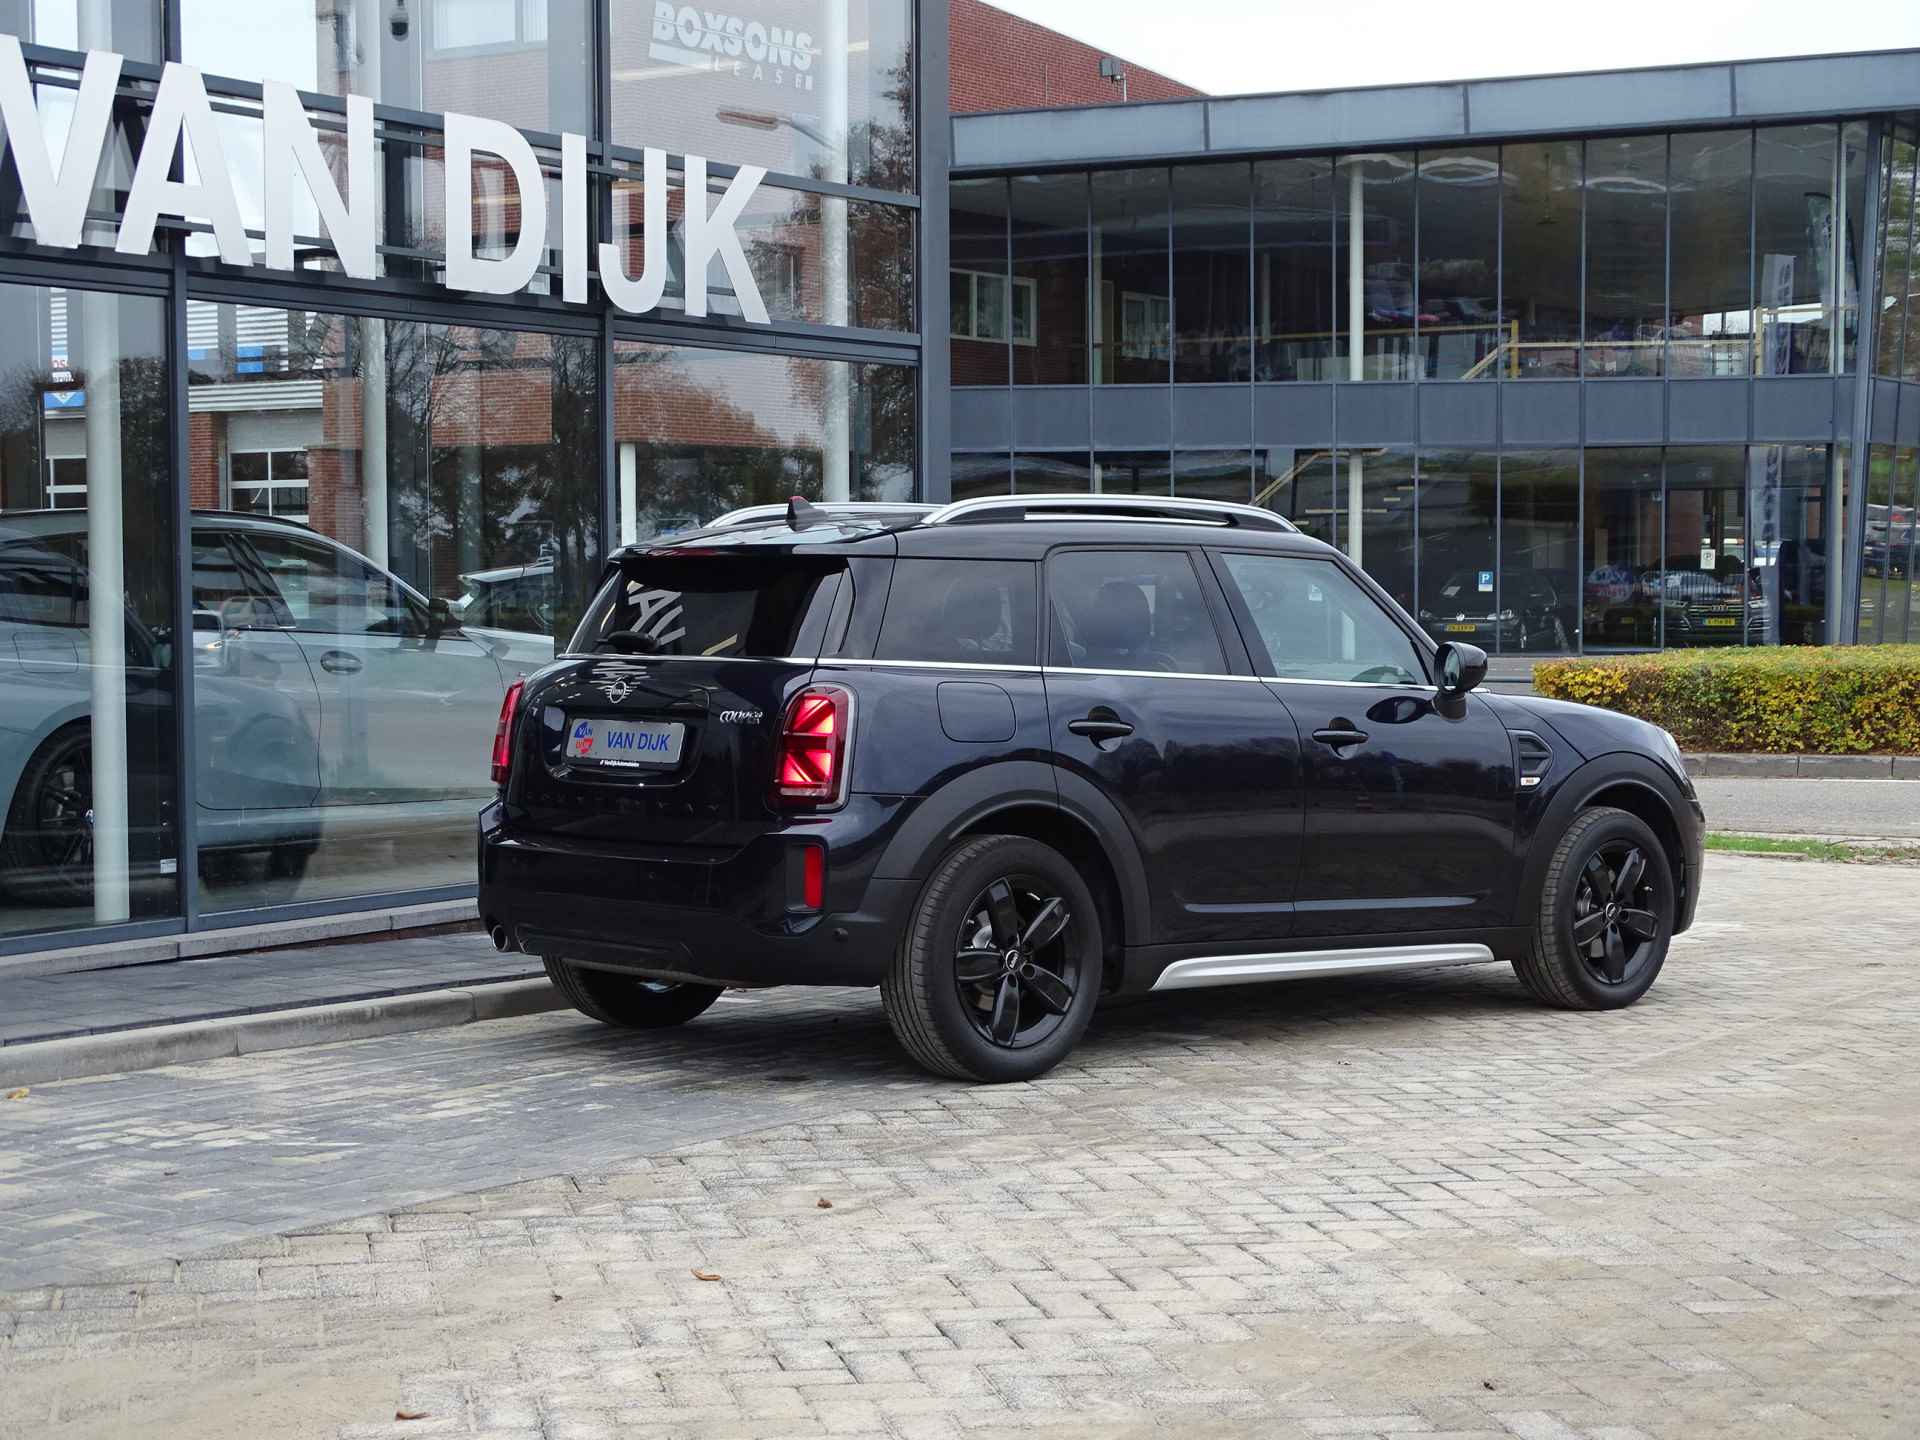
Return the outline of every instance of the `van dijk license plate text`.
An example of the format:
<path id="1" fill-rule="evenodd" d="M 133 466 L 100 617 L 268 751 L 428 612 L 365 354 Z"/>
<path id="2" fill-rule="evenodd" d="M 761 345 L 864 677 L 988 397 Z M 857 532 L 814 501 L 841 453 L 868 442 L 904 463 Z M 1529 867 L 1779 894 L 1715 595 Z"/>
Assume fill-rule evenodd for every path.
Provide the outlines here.
<path id="1" fill-rule="evenodd" d="M 650 723 L 581 718 L 572 723 L 566 748 L 568 759 L 622 767 L 671 767 L 680 761 L 685 726 L 679 723 Z"/>

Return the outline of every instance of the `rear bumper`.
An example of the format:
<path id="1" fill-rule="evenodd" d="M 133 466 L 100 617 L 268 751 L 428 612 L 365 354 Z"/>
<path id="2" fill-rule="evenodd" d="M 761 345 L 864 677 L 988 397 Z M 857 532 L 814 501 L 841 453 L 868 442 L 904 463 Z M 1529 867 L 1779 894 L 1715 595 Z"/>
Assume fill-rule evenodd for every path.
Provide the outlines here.
<path id="1" fill-rule="evenodd" d="M 612 845 L 514 833 L 498 804 L 481 813 L 479 841 L 479 912 L 489 930 L 503 929 L 511 949 L 641 976 L 736 986 L 877 984 L 891 960 L 920 882 L 870 877 L 874 846 L 835 844 L 834 828 L 869 831 L 873 816 L 843 815 L 762 837 L 721 858 L 677 858 L 669 851 L 623 853 Z M 827 910 L 811 914 L 793 910 L 795 855 L 805 839 L 828 845 Z"/>

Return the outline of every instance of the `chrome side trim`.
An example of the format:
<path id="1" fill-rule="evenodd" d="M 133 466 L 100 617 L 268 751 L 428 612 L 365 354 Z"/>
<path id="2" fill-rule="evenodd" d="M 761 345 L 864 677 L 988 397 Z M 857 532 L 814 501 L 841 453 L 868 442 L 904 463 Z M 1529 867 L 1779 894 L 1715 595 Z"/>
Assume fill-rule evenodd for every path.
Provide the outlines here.
<path id="1" fill-rule="evenodd" d="M 1260 683 L 1259 676 L 1204 672 L 1167 672 L 1050 665 L 1042 668 L 1044 674 L 1065 677 L 1095 675 L 1160 679 L 1212 680 L 1245 683 Z"/>
<path id="2" fill-rule="evenodd" d="M 836 657 L 821 657 L 816 661 L 803 662 L 820 666 L 869 667 L 977 671 L 1036 674 L 1041 672 L 1041 666 L 1003 663 L 959 662 L 904 659 L 883 659 L 840 656 Z"/>
<path id="3" fill-rule="evenodd" d="M 1174 962 L 1163 971 L 1151 989 L 1155 991 L 1209 987 L 1245 983 L 1380 972 L 1402 969 L 1488 963 L 1497 959 L 1486 945 L 1471 943 L 1437 944 L 1193 958 Z"/>
<path id="4" fill-rule="evenodd" d="M 1427 693 L 1438 693 L 1438 686 L 1420 682 L 1365 682 L 1295 677 L 1262 676 L 1256 677 L 1269 683 L 1288 685 L 1327 685 L 1378 690 L 1417 691 Z"/>

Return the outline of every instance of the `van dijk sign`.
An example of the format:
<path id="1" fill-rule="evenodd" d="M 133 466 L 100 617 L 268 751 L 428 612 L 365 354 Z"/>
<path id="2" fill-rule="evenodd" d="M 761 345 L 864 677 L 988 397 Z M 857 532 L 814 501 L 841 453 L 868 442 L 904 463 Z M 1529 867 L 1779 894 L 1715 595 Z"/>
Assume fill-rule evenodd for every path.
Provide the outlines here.
<path id="1" fill-rule="evenodd" d="M 535 152 L 520 132 L 500 122 L 451 113 L 444 115 L 446 248 L 445 283 L 451 289 L 487 294 L 515 294 L 531 281 L 548 246 L 547 191 Z M 372 100 L 350 95 L 346 105 L 346 194 L 329 166 L 297 91 L 283 82 L 263 85 L 263 152 L 265 264 L 276 269 L 293 269 L 293 174 L 299 171 L 346 274 L 367 280 L 376 277 L 377 152 Z M 242 268 L 254 262 L 217 126 L 199 70 L 170 62 L 163 70 L 113 248 L 121 254 L 146 255 L 161 215 L 210 221 L 222 261 Z M 0 34 L 0 112 L 37 242 L 66 249 L 80 246 L 122 65 L 120 55 L 88 51 L 61 156 L 52 158 L 18 37 Z M 690 155 L 684 158 L 685 315 L 706 316 L 708 262 L 720 259 L 745 319 L 763 325 L 769 319 L 734 226 L 766 171 L 742 165 L 716 202 L 708 192 L 706 159 Z M 661 302 L 667 279 L 667 164 L 664 150 L 644 150 L 643 261 L 639 277 L 627 275 L 616 246 L 601 242 L 595 252 L 600 283 L 616 308 L 645 314 Z M 563 299 L 579 304 L 588 300 L 587 157 L 584 136 L 562 134 L 560 242 Z M 511 170 L 519 193 L 520 229 L 510 254 L 499 259 L 474 254 L 472 170 L 475 155 L 487 155 Z M 175 179 L 174 160 L 183 136 L 192 150 L 197 180 Z"/>

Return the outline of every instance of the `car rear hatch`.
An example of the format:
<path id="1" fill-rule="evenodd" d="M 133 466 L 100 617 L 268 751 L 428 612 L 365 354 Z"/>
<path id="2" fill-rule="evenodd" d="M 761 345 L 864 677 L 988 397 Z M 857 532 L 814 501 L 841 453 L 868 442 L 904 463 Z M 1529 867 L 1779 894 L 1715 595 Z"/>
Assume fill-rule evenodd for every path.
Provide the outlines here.
<path id="1" fill-rule="evenodd" d="M 827 634 L 845 626 L 853 584 L 844 558 L 819 545 L 781 544 L 668 547 L 621 555 L 584 619 L 567 656 L 527 682 L 506 797 L 514 829 L 650 850 L 665 845 L 693 860 L 690 846 L 718 860 L 780 822 L 770 799 L 779 726 L 787 699 L 806 684 Z"/>

